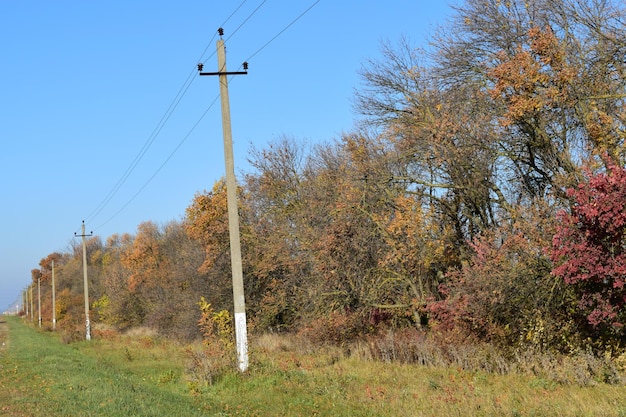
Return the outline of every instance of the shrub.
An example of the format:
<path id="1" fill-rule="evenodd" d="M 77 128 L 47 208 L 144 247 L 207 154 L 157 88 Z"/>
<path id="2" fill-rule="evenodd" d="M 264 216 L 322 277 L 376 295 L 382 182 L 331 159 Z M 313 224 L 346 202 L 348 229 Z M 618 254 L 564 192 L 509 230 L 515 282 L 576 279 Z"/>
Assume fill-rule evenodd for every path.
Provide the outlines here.
<path id="1" fill-rule="evenodd" d="M 582 183 L 575 189 L 570 189 L 566 192 L 572 201 L 570 210 L 561 212 L 559 216 L 560 222 L 554 237 L 551 255 L 555 265 L 553 273 L 575 289 L 578 299 L 578 308 L 586 316 L 588 324 L 592 327 L 592 335 L 608 339 L 616 339 L 626 340 L 624 328 L 626 324 L 626 237 L 626 169 L 607 161 L 607 172 L 594 175 L 588 174 L 588 180 Z"/>
<path id="2" fill-rule="evenodd" d="M 188 347 L 185 352 L 188 359 L 187 372 L 191 379 L 193 384 L 214 384 L 216 379 L 235 368 L 236 362 L 233 320 L 229 312 L 225 310 L 216 313 L 210 304 L 202 297 L 198 305 L 201 311 L 201 317 L 198 321 L 198 325 L 203 336 L 202 346 L 198 348 Z"/>
<path id="3" fill-rule="evenodd" d="M 367 340 L 372 359 L 388 362 L 412 363 L 434 367 L 445 367 L 450 366 L 470 370 L 480 370 L 492 373 L 505 373 L 509 371 L 511 365 L 501 353 L 491 345 L 483 343 L 448 343 L 441 339 L 415 329 L 406 329 L 399 331 L 389 331 L 384 334 L 371 335 Z"/>
<path id="4" fill-rule="evenodd" d="M 308 339 L 313 343 L 320 345 L 327 344 L 332 344 L 340 346 L 346 346 L 353 341 L 366 334 L 371 333 L 374 329 L 372 325 L 367 318 L 357 312 L 345 311 L 334 311 L 325 316 L 319 317 L 311 320 L 299 330 L 299 334 Z"/>
<path id="5" fill-rule="evenodd" d="M 550 349 L 565 350 L 571 349 L 570 345 L 576 338 L 577 327 L 570 325 L 573 295 L 560 279 L 551 275 L 551 261 L 544 253 L 540 244 L 524 227 L 515 226 L 509 230 L 505 228 L 478 237 L 471 243 L 472 255 L 458 270 L 449 271 L 446 276 L 447 282 L 440 287 L 440 300 L 431 299 L 426 308 L 430 316 L 430 328 L 455 342 L 461 341 L 469 337 L 501 347 L 513 347 L 526 346 L 541 351 Z"/>

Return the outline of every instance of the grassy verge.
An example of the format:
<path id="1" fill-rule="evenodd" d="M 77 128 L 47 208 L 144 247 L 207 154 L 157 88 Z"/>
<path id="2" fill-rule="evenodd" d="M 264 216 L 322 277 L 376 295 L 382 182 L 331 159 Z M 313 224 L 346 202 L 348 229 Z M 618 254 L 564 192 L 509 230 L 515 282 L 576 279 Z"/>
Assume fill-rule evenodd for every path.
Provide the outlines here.
<path id="1" fill-rule="evenodd" d="M 18 318 L 10 318 L 8 322 L 9 328 L 9 348 L 0 355 L 0 415 L 7 416 L 163 416 L 185 416 L 204 415 L 190 396 L 181 394 L 175 385 L 151 381 L 139 372 L 135 372 L 127 366 L 117 366 L 129 360 L 106 354 L 102 341 L 82 342 L 71 345 L 63 345 L 55 335 L 43 333 L 20 323 Z"/>
<path id="2" fill-rule="evenodd" d="M 0 416 L 192 416 L 197 415 L 220 416 L 559 416 L 626 416 L 625 387 L 600 383 L 590 386 L 564 385 L 542 378 L 512 374 L 498 375 L 456 369 L 382 363 L 351 358 L 330 351 L 308 354 L 283 344 L 272 348 L 252 343 L 250 371 L 244 375 L 229 371 L 210 385 L 185 377 L 185 348 L 148 336 L 124 337 L 63 345 L 55 335 L 41 332 L 24 325 L 16 318 L 9 320 L 10 331 L 8 347 L 0 353 Z"/>

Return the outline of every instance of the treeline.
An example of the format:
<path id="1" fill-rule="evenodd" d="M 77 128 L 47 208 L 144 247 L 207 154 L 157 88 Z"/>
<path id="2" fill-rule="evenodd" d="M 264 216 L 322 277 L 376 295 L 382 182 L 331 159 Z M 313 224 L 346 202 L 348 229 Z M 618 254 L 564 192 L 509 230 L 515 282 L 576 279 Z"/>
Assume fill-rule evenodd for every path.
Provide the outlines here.
<path id="1" fill-rule="evenodd" d="M 625 340 L 625 253 L 626 181 L 623 169 L 626 110 L 626 10 L 620 1 L 600 0 L 509 1 L 466 0 L 449 23 L 433 36 L 429 51 L 415 50 L 407 39 L 383 46 L 381 59 L 363 66 L 364 87 L 356 93 L 355 108 L 364 116 L 355 129 L 332 142 L 310 146 L 292 138 L 280 138 L 264 149 L 253 149 L 248 159 L 254 169 L 240 179 L 239 194 L 244 277 L 248 315 L 253 331 L 300 331 L 314 340 L 340 342 L 386 329 L 416 328 L 453 340 L 485 341 L 504 347 L 529 346 L 568 352 L 586 346 L 621 346 Z M 211 191 L 196 195 L 182 220 L 163 225 L 142 223 L 135 234 L 90 239 L 87 246 L 91 301 L 96 320 L 123 329 L 147 325 L 173 337 L 188 339 L 198 336 L 199 303 L 201 295 L 217 310 L 231 308 L 232 300 L 225 184 L 218 181 Z M 32 277 L 50 280 L 51 260 L 56 260 L 58 324 L 82 322 L 82 252 L 78 245 L 71 253 L 53 253 L 42 260 Z M 46 294 L 43 310 L 51 308 Z"/>

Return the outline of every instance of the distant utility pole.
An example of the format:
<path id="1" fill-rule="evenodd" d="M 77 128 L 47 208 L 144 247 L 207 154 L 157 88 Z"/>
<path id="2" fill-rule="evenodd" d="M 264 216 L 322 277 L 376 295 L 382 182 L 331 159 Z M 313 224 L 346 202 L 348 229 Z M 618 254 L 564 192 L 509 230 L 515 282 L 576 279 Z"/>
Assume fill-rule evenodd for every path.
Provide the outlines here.
<path id="1" fill-rule="evenodd" d="M 83 271 L 84 281 L 84 297 L 85 309 L 86 331 L 86 340 L 91 340 L 90 324 L 89 313 L 89 303 L 88 286 L 87 263 L 86 240 L 84 239 L 88 236 L 93 236 L 93 231 L 89 235 L 85 234 L 85 225 L 83 219 L 82 226 L 82 234 L 78 236 L 75 232 L 75 237 L 82 237 L 82 243 Z"/>
<path id="2" fill-rule="evenodd" d="M 239 227 L 239 222 L 237 198 L 237 187 L 235 175 L 228 89 L 228 75 L 247 74 L 247 71 L 237 72 L 227 72 L 224 42 L 221 38 L 223 34 L 223 29 L 219 27 L 218 31 L 220 38 L 217 42 L 218 64 L 218 72 L 201 72 L 204 64 L 198 64 L 199 75 L 219 75 L 222 115 L 223 135 L 226 175 L 227 197 L 231 260 L 236 342 L 236 346 L 240 371 L 245 372 L 248 367 L 248 352 L 245 301 Z M 248 66 L 244 61 L 243 67 L 246 71 Z"/>
<path id="3" fill-rule="evenodd" d="M 37 284 L 38 284 L 37 288 L 38 296 L 38 326 L 41 327 L 42 325 L 41 305 L 41 288 L 40 290 L 41 284 L 41 273 L 38 274 L 38 279 Z"/>
<path id="4" fill-rule="evenodd" d="M 29 287 L 30 307 L 30 314 L 31 322 L 34 322 L 34 318 L 33 297 L 33 285 L 31 282 L 31 284 Z"/>
<path id="5" fill-rule="evenodd" d="M 53 259 L 51 264 L 52 270 L 52 283 L 51 281 L 52 287 L 52 326 L 53 332 L 56 328 L 56 312 L 55 291 L 55 268 L 54 261 Z"/>

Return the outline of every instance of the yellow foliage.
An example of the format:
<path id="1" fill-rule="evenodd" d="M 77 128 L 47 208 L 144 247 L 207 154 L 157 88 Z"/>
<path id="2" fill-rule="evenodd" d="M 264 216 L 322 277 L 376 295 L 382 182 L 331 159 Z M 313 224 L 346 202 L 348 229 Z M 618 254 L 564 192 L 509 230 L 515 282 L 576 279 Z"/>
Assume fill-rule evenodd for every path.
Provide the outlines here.
<path id="1" fill-rule="evenodd" d="M 92 304 L 92 308 L 97 312 L 99 318 L 103 323 L 110 324 L 114 324 L 118 322 L 119 318 L 114 315 L 111 310 L 111 301 L 109 297 L 105 294 L 101 298 L 97 300 Z"/>
<path id="2" fill-rule="evenodd" d="M 202 296 L 201 299 L 197 304 L 200 308 L 202 314 L 198 324 L 204 337 L 204 344 L 208 346 L 212 345 L 216 343 L 220 344 L 223 349 L 229 349 L 235 346 L 233 339 L 234 329 L 232 316 L 228 311 L 224 310 L 217 312 L 214 311 L 210 303 Z"/>

